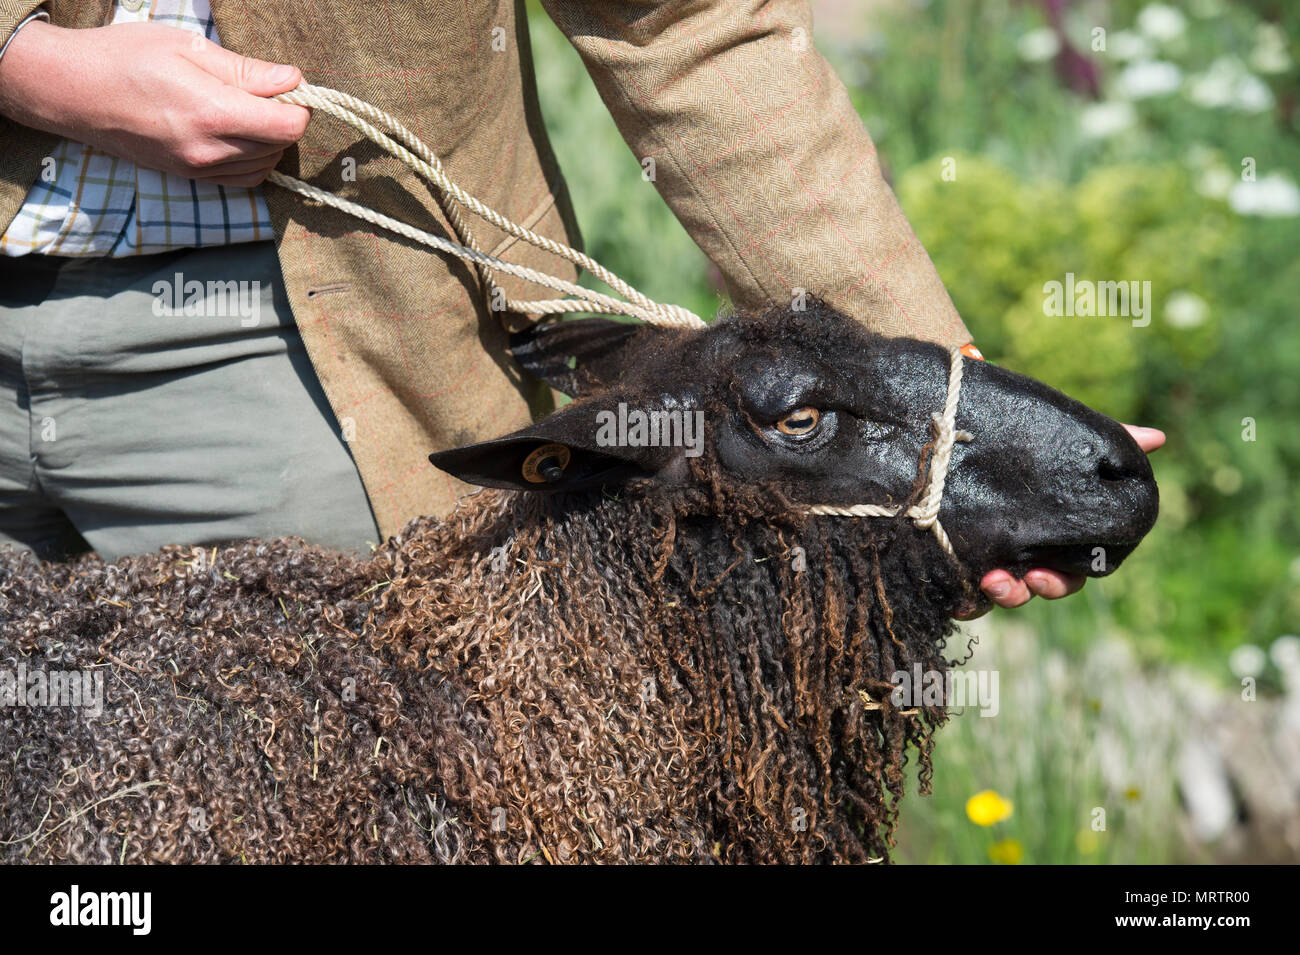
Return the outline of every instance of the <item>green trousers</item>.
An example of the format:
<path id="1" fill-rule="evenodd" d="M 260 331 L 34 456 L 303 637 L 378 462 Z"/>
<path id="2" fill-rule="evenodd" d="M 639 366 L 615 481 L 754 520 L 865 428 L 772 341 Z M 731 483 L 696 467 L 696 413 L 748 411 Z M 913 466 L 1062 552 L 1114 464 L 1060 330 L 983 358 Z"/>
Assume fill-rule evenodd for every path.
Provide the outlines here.
<path id="1" fill-rule="evenodd" d="M 52 559 L 92 548 L 108 560 L 173 544 L 212 544 L 241 538 L 295 535 L 324 546 L 363 551 L 380 538 L 359 474 L 295 328 L 272 243 L 253 243 L 123 259 L 38 257 L 0 258 L 0 546 L 13 545 Z"/>

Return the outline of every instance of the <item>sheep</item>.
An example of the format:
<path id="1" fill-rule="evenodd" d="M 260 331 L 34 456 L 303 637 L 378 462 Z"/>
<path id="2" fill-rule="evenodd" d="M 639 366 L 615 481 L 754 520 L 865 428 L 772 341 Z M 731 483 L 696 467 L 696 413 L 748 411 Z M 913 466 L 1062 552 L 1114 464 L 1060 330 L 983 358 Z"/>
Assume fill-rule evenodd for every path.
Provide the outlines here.
<path id="1" fill-rule="evenodd" d="M 167 549 L 106 564 L 93 555 L 51 564 L 11 551 L 0 557 L 0 672 L 28 674 L 0 710 L 0 858 L 7 862 L 497 862 L 863 862 L 889 859 L 908 754 L 915 751 L 924 790 L 943 705 L 894 706 L 890 696 L 898 671 L 947 673 L 954 612 L 970 607 L 980 573 L 1042 565 L 1097 576 L 1112 571 L 1155 522 L 1157 490 L 1145 457 L 1118 424 L 1037 382 L 983 362 L 966 361 L 956 422 L 973 440 L 955 445 L 940 512 L 955 553 L 906 516 L 861 520 L 811 513 L 809 504 L 912 503 L 926 490 L 932 411 L 943 406 L 949 357 L 935 344 L 879 337 L 821 302 L 729 316 L 706 330 L 671 330 L 591 319 L 545 326 L 515 337 L 521 367 L 577 398 L 526 430 L 430 456 L 446 472 L 480 486 L 448 519 L 419 518 L 365 559 L 287 539 Z M 609 439 L 611 416 L 631 409 L 703 413 L 705 443 Z M 30 705 L 34 671 L 98 674 L 103 699 L 91 706 Z"/>

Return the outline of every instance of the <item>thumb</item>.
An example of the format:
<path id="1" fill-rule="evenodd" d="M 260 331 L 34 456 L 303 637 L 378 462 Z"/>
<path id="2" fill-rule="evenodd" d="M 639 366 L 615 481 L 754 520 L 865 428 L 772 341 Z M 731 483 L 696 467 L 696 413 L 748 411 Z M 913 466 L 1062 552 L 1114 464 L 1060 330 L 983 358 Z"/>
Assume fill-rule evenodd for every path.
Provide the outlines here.
<path id="1" fill-rule="evenodd" d="M 1158 429 L 1125 424 L 1124 426 L 1142 450 L 1148 453 L 1158 449 L 1164 445 L 1166 440 L 1166 434 Z"/>
<path id="2" fill-rule="evenodd" d="M 198 65 L 225 84 L 259 97 L 271 97 L 294 89 L 302 80 L 302 73 L 297 67 L 269 62 L 238 54 L 209 42 L 199 50 Z"/>

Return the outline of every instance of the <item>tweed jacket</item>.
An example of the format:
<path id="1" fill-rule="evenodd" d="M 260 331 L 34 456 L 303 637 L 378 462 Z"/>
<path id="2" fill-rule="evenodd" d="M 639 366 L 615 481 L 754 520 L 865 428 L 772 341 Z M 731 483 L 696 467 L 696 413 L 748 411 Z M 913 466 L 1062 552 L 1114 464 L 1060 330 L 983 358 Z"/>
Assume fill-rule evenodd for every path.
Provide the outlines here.
<path id="1" fill-rule="evenodd" d="M 881 173 L 874 148 L 841 83 L 811 43 L 812 18 L 804 0 L 546 0 L 544 7 L 578 50 L 629 146 L 638 158 L 656 157 L 656 188 L 719 270 L 735 303 L 743 307 L 790 299 L 793 289 L 806 289 L 881 331 L 960 345 L 971 339 Z M 352 450 L 382 533 L 391 535 L 416 515 L 447 513 L 464 487 L 428 464 L 428 453 L 512 431 L 549 407 L 550 392 L 525 377 L 506 352 L 506 334 L 530 317 L 490 312 L 477 275 L 463 264 L 268 185 L 267 197 L 289 300 L 308 353 Z M 429 143 L 455 180 L 485 203 L 540 234 L 577 245 L 579 236 L 566 189 L 542 125 L 522 0 L 409 0 L 340 4 L 298 0 L 211 0 L 221 45 L 235 52 L 300 67 L 307 82 L 342 89 L 391 113 Z M 429 231 L 452 234 L 432 193 L 407 168 L 344 125 L 322 115 L 286 154 L 279 169 Z M 0 118 L 0 233 L 11 223 L 55 138 Z M 91 28 L 107 23 L 111 0 L 0 0 L 0 44 L 27 15 L 42 6 L 60 27 Z M 470 217 L 479 245 L 492 253 L 572 279 L 572 266 Z M 538 297 L 538 288 L 499 274 L 510 297 Z"/>

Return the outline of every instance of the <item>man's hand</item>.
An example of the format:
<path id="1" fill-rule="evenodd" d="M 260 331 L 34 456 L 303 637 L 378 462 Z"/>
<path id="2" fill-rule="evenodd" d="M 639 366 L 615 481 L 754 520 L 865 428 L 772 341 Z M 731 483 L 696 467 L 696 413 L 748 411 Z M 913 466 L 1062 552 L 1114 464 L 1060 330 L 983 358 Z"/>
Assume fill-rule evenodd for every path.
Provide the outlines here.
<path id="1" fill-rule="evenodd" d="M 243 57 L 185 30 L 152 23 L 127 23 L 91 29 L 64 29 L 39 20 L 25 26 L 14 38 L 0 63 L 0 114 L 24 125 L 64 136 L 145 167 L 226 186 L 248 187 L 260 184 L 279 161 L 285 148 L 301 139 L 311 114 L 305 108 L 266 99 L 296 87 L 302 78 L 299 69 Z"/>
<path id="2" fill-rule="evenodd" d="M 1021 581 L 1006 571 L 998 569 L 988 572 L 981 581 L 981 589 L 993 603 L 1000 607 L 1011 608 L 1023 605 L 1036 595 L 1049 599 L 1057 599 L 1074 593 L 1081 589 L 1086 581 L 1084 576 L 1065 574 L 1046 569 L 1031 569 Z M 1125 426 L 1142 450 L 1149 453 L 1165 444 L 1166 435 L 1160 430 L 1129 425 Z M 959 619 L 971 619 L 987 611 L 988 607 L 975 609 L 959 615 Z"/>

